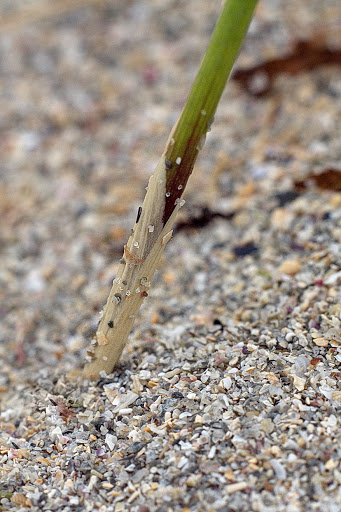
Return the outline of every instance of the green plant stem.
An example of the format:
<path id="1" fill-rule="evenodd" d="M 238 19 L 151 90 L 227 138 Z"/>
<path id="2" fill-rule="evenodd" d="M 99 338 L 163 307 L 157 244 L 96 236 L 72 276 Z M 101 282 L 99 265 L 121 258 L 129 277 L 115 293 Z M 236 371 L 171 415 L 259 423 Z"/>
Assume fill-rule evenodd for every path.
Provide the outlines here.
<path id="1" fill-rule="evenodd" d="M 172 211 L 179 185 L 184 190 L 198 154 L 205 142 L 206 134 L 210 129 L 213 122 L 216 109 L 250 23 L 256 4 L 258 0 L 229 0 L 225 3 L 212 35 L 210 42 L 186 103 L 175 130 L 173 137 L 174 143 L 169 145 L 166 150 L 166 158 L 172 163 L 173 167 L 167 174 L 167 187 L 171 194 L 166 200 L 166 205 L 164 213 L 164 221 L 167 220 Z M 178 157 L 182 158 L 180 164 L 175 164 Z"/>
<path id="2" fill-rule="evenodd" d="M 205 55 L 185 106 L 177 122 L 173 128 L 155 172 L 150 178 L 145 198 L 130 237 L 124 248 L 123 258 L 98 327 L 97 333 L 88 353 L 90 361 L 83 370 L 84 378 L 98 378 L 102 369 L 110 374 L 120 357 L 137 314 L 144 299 L 148 294 L 150 284 L 166 244 L 172 236 L 172 228 L 177 211 L 184 204 L 181 199 L 198 154 L 204 143 L 206 135 L 212 124 L 215 111 L 251 20 L 257 0 L 227 0 L 224 4 Z"/>

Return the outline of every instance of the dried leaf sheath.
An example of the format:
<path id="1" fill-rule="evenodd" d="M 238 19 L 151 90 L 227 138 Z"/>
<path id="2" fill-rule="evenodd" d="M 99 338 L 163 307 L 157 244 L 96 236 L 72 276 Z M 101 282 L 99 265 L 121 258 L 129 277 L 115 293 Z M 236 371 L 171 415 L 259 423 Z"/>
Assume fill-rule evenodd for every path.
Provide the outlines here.
<path id="1" fill-rule="evenodd" d="M 125 247 L 119 270 L 115 279 L 94 340 L 88 353 L 91 359 L 90 363 L 85 367 L 83 374 L 85 378 L 97 378 L 102 370 L 110 373 L 119 359 L 133 325 L 135 317 L 149 289 L 155 271 L 166 244 L 172 236 L 172 227 L 178 210 L 182 203 L 181 198 L 199 152 L 203 145 L 207 132 L 210 128 L 217 105 L 250 22 L 257 0 L 227 0 L 215 28 L 208 48 L 188 99 L 178 121 L 172 131 L 157 167 L 150 179 L 144 201 L 131 235 Z"/>
<path id="2" fill-rule="evenodd" d="M 167 223 L 163 226 L 162 217 L 162 212 L 164 208 L 166 190 L 165 186 L 166 178 L 165 158 L 163 155 L 154 174 L 150 179 L 140 218 L 134 229 L 124 249 L 124 254 L 121 260 L 119 270 L 115 279 L 96 334 L 97 343 L 95 347 L 95 357 L 89 365 L 83 371 L 88 378 L 96 378 L 101 370 L 110 373 L 121 354 L 126 342 L 127 337 L 133 325 L 135 316 L 139 310 L 145 297 L 147 297 L 151 281 L 165 246 L 172 233 L 171 227 L 180 204 L 177 205 Z"/>

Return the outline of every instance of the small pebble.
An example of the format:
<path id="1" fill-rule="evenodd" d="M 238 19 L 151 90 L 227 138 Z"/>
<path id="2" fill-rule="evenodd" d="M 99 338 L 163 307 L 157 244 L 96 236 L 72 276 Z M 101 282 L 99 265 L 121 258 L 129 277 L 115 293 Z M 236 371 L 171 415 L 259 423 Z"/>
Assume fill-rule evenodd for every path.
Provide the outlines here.
<path id="1" fill-rule="evenodd" d="M 294 275 L 300 271 L 301 269 L 301 264 L 298 262 L 294 260 L 286 260 L 278 267 L 278 271 L 282 273 L 290 275 Z"/>

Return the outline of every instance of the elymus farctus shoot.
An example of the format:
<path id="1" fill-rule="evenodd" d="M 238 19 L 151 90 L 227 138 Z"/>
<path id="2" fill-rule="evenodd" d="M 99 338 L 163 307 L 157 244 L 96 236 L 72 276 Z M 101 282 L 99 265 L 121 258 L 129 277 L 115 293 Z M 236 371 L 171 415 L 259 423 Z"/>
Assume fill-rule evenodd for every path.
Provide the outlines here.
<path id="1" fill-rule="evenodd" d="M 174 222 L 179 208 L 184 204 L 183 193 L 197 157 L 204 144 L 207 132 L 210 130 L 218 103 L 251 21 L 257 0 L 225 0 L 206 52 L 186 103 L 178 120 L 172 130 L 154 174 L 150 177 L 144 201 L 138 212 L 135 224 L 123 252 L 123 256 L 94 339 L 88 352 L 89 361 L 83 371 L 84 378 L 97 379 L 102 371 L 111 373 L 120 357 L 137 314 L 144 299 L 148 296 L 153 276 L 168 241 L 172 238 Z"/>

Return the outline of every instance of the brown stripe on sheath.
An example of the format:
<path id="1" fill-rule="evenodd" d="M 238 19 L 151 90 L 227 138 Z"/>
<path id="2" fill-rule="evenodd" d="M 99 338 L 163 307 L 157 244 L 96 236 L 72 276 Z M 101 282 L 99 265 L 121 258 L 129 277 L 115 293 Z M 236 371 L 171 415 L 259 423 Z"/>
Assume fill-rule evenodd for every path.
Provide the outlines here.
<path id="1" fill-rule="evenodd" d="M 163 216 L 163 225 L 165 225 L 175 208 L 177 199 L 180 200 L 185 188 L 190 175 L 191 175 L 198 152 L 195 146 L 187 149 L 183 154 L 182 160 L 180 164 L 175 166 L 177 168 L 172 172 L 172 176 L 169 176 L 167 171 L 166 190 L 170 195 L 165 197 L 165 204 Z M 179 186 L 183 187 L 179 191 Z"/>
<path id="2" fill-rule="evenodd" d="M 212 117 L 206 114 L 203 117 L 202 112 L 207 103 L 207 95 L 203 100 L 196 113 L 194 122 L 185 119 L 185 109 L 182 113 L 173 135 L 174 144 L 169 143 L 165 154 L 166 170 L 166 191 L 165 204 L 163 216 L 163 225 L 165 225 L 176 207 L 177 200 L 180 200 L 185 189 L 188 180 L 192 172 L 199 151 L 200 141 L 202 137 L 207 133 Z M 186 124 L 191 126 L 191 133 L 187 140 L 178 140 L 178 135 L 184 130 L 186 130 Z M 181 158 L 180 164 L 176 164 L 176 159 Z M 181 190 L 177 189 L 181 184 Z"/>

